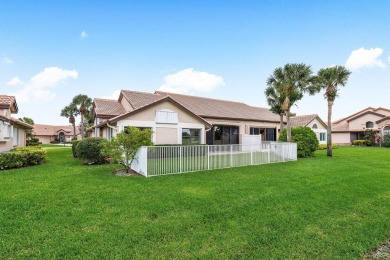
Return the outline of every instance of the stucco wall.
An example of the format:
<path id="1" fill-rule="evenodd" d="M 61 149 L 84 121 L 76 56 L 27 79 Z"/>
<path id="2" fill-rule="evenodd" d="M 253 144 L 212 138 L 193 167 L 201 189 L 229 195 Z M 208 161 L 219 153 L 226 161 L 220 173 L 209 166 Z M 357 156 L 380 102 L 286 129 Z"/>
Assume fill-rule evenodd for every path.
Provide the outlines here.
<path id="1" fill-rule="evenodd" d="M 156 127 L 156 140 L 155 144 L 178 144 L 178 132 L 176 128 L 166 128 Z"/>
<path id="2" fill-rule="evenodd" d="M 362 129 L 363 132 L 366 125 L 366 122 L 370 121 L 373 122 L 374 126 L 373 128 L 377 128 L 378 127 L 375 121 L 379 121 L 377 120 L 382 119 L 382 117 L 371 114 L 367 114 L 349 122 L 349 129 Z"/>
<path id="3" fill-rule="evenodd" d="M 350 133 L 332 133 L 332 143 L 341 144 L 351 144 L 350 135 Z"/>
<path id="4" fill-rule="evenodd" d="M 51 141 L 54 141 L 54 135 L 53 137 L 51 136 L 37 136 L 39 135 L 35 136 L 40 140 L 38 141 L 43 143 L 41 144 L 50 144 Z"/>
<path id="5" fill-rule="evenodd" d="M 310 122 L 307 126 L 311 128 L 313 128 L 314 123 L 315 124 L 317 125 L 317 129 L 327 130 L 326 129 L 326 127 L 322 125 L 322 123 L 318 120 L 315 118 L 314 120 Z"/>

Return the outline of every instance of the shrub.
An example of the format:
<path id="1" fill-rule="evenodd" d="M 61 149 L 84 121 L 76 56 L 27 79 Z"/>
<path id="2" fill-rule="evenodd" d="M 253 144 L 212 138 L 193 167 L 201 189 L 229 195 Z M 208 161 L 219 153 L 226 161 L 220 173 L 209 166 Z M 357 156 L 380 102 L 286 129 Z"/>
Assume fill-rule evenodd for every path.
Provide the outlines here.
<path id="1" fill-rule="evenodd" d="M 129 127 L 124 131 L 119 133 L 109 141 L 105 143 L 104 151 L 112 158 L 112 162 L 121 164 L 127 172 L 128 172 L 135 157 L 136 153 L 141 146 L 148 146 L 152 145 L 151 136 L 153 132 L 149 129 L 140 130 L 139 128 L 133 127 Z"/>
<path id="2" fill-rule="evenodd" d="M 86 164 L 101 164 L 107 162 L 103 159 L 108 156 L 106 156 L 101 153 L 103 146 L 104 139 L 100 137 L 90 137 L 80 141 L 75 147 L 76 156 L 79 158 L 84 159 Z"/>
<path id="3" fill-rule="evenodd" d="M 317 139 L 316 135 L 311 128 L 307 127 L 295 127 L 291 129 L 292 138 L 292 142 L 298 143 L 297 144 L 297 154 L 299 158 L 309 157 L 313 156 L 315 151 L 317 150 L 319 143 L 318 139 Z M 285 130 L 284 128 L 279 137 L 279 141 L 287 142 L 287 135 L 286 128 Z"/>
<path id="4" fill-rule="evenodd" d="M 76 148 L 78 144 L 80 141 L 81 140 L 74 139 L 76 140 L 72 140 L 72 153 L 74 158 L 78 158 L 78 156 L 76 152 L 77 150 Z"/>
<path id="5" fill-rule="evenodd" d="M 26 146 L 37 146 L 43 143 L 39 142 L 39 139 L 35 137 L 33 137 L 29 140 L 26 140 Z"/>
<path id="6" fill-rule="evenodd" d="M 318 149 L 319 150 L 326 150 L 327 148 L 327 144 L 319 144 Z M 332 144 L 332 149 L 336 149 L 338 147 L 337 144 L 333 143 Z"/>
<path id="7" fill-rule="evenodd" d="M 374 144 L 375 140 L 375 132 L 371 129 L 367 129 L 366 131 L 365 129 L 364 136 L 365 144 L 368 146 L 372 146 Z"/>
<path id="8" fill-rule="evenodd" d="M 353 145 L 362 146 L 366 145 L 366 140 L 354 140 L 352 143 Z"/>
<path id="9" fill-rule="evenodd" d="M 0 170 L 4 170 L 8 169 L 25 167 L 29 166 L 38 165 L 44 163 L 46 159 L 46 151 L 38 147 L 22 147 L 20 148 L 14 148 L 11 152 L 5 153 L 0 154 Z"/>
<path id="10" fill-rule="evenodd" d="M 383 143 L 384 141 L 383 145 L 386 147 L 390 147 L 390 134 L 386 134 L 388 135 L 384 135 L 384 138 Z"/>

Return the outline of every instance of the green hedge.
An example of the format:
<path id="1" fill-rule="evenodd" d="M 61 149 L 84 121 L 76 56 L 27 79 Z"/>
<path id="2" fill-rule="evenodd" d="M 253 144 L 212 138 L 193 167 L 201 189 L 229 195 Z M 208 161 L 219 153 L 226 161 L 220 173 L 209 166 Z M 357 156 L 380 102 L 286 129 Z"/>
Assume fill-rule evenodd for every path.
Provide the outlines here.
<path id="1" fill-rule="evenodd" d="M 0 170 L 5 170 L 14 168 L 18 168 L 36 165 L 43 164 L 46 160 L 46 151 L 38 147 L 23 147 L 21 148 L 16 148 L 9 152 L 0 154 Z"/>
<path id="2" fill-rule="evenodd" d="M 76 146 L 77 148 L 77 146 L 80 141 L 81 140 L 79 140 L 75 139 L 77 140 L 72 140 L 72 153 L 74 158 L 78 158 L 77 151 Z"/>
<path id="3" fill-rule="evenodd" d="M 354 140 L 352 144 L 355 145 L 359 146 L 363 146 L 367 144 L 365 143 L 368 141 L 364 140 Z"/>
<path id="4" fill-rule="evenodd" d="M 102 164 L 108 162 L 104 159 L 108 156 L 102 155 L 102 153 L 101 152 L 103 148 L 103 143 L 107 140 L 100 137 L 89 137 L 91 138 L 86 138 L 81 141 L 77 144 L 75 146 L 75 153 L 78 158 L 84 159 L 86 164 Z"/>
<path id="5" fill-rule="evenodd" d="M 297 156 L 301 158 L 313 156 L 315 151 L 318 149 L 319 142 L 316 136 L 316 135 L 311 128 L 307 127 L 295 127 L 291 129 L 291 134 L 292 136 L 291 141 L 295 143 L 297 143 Z M 279 141 L 286 142 L 287 140 L 287 129 L 282 129 L 284 130 L 280 133 L 279 140 Z"/>
<path id="6" fill-rule="evenodd" d="M 326 150 L 327 148 L 327 144 L 319 144 L 318 149 L 319 150 Z M 337 144 L 333 143 L 332 144 L 332 149 L 336 149 L 338 147 Z"/>

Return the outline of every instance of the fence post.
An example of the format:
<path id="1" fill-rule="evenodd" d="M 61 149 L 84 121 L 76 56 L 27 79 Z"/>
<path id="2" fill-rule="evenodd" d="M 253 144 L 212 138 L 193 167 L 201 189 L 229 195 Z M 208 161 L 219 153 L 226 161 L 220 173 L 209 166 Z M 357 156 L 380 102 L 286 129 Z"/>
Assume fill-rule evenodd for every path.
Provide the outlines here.
<path id="1" fill-rule="evenodd" d="M 233 145 L 230 145 L 230 167 L 233 167 L 233 163 L 232 156 L 233 158 L 233 153 L 232 149 Z"/>
<path id="2" fill-rule="evenodd" d="M 211 146 L 207 145 L 208 152 L 207 153 L 207 168 L 209 171 L 210 167 L 210 147 Z"/>
<path id="3" fill-rule="evenodd" d="M 180 146 L 179 149 L 179 154 L 180 152 L 179 157 L 179 165 L 180 173 L 182 173 L 182 146 Z"/>
<path id="4" fill-rule="evenodd" d="M 251 165 L 253 165 L 253 145 L 250 146 L 251 158 Z"/>

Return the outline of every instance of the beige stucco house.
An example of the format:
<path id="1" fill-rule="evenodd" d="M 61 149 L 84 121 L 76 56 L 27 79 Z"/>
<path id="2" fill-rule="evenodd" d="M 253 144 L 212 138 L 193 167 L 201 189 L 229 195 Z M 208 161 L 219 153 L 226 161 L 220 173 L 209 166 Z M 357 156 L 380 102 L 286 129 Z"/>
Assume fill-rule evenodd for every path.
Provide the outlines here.
<path id="1" fill-rule="evenodd" d="M 279 116 L 272 113 L 267 108 L 253 107 L 244 103 L 186 95 L 157 91 L 153 93 L 140 92 L 136 91 L 122 90 L 118 100 L 103 99 L 95 98 L 93 106 L 94 124 L 93 136 L 101 136 L 109 139 L 118 132 L 123 130 L 128 126 L 143 128 L 150 128 L 153 132 L 152 141 L 156 144 L 239 144 L 242 135 L 258 135 L 263 141 L 277 141 L 279 130 Z"/>
<path id="2" fill-rule="evenodd" d="M 327 126 L 321 118 L 316 114 L 310 114 L 312 115 L 307 115 L 295 116 L 290 118 L 290 123 L 292 127 L 304 126 L 312 129 L 316 135 L 318 140 L 320 144 L 326 144 L 327 142 Z"/>
<path id="3" fill-rule="evenodd" d="M 11 117 L 12 114 L 18 113 L 18 107 L 14 96 L 0 95 L 0 152 L 6 152 L 10 150 L 15 147 L 22 147 L 26 145 L 26 129 L 32 129 L 32 126 L 21 121 L 15 118 Z"/>
<path id="4" fill-rule="evenodd" d="M 364 139 L 364 133 L 366 129 L 371 129 L 375 132 L 379 133 L 383 136 L 390 133 L 390 110 L 385 108 L 375 108 L 369 107 L 349 116 L 336 121 L 332 125 L 332 141 L 336 143 L 341 144 L 350 145 L 355 140 L 359 140 Z"/>
<path id="5" fill-rule="evenodd" d="M 74 137 L 74 133 L 73 126 L 71 125 L 54 125 L 38 124 L 34 124 L 34 130 L 35 136 L 40 140 L 38 141 L 44 144 L 49 144 L 53 142 L 57 142 L 61 143 L 66 142 L 71 142 L 72 138 Z M 80 136 L 78 132 L 78 137 Z M 76 126 L 76 130 L 77 132 L 77 128 Z"/>

